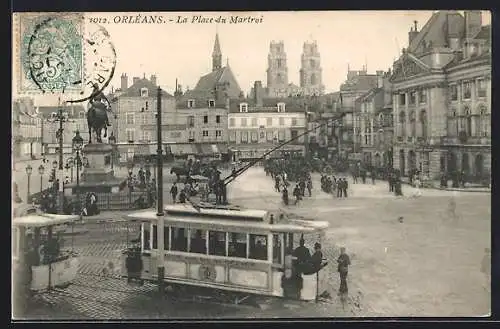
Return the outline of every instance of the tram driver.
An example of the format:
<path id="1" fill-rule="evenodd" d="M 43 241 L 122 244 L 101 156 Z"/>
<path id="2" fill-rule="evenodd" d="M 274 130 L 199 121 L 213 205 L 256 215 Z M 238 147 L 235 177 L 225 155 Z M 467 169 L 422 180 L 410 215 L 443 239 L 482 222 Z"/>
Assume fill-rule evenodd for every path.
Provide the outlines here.
<path id="1" fill-rule="evenodd" d="M 309 250 L 305 245 L 305 241 L 303 235 L 302 235 L 299 241 L 299 245 L 293 252 L 293 256 L 297 258 L 295 263 L 297 267 L 298 268 L 302 268 L 304 264 L 309 263 L 311 259 L 311 255 Z"/>

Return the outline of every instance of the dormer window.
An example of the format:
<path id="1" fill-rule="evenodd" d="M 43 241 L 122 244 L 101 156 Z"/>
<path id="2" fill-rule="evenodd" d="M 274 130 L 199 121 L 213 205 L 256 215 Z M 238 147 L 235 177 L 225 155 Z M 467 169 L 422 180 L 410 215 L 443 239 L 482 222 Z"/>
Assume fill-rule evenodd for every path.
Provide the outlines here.
<path id="1" fill-rule="evenodd" d="M 248 112 L 248 104 L 246 103 L 240 103 L 240 112 Z"/>
<path id="2" fill-rule="evenodd" d="M 284 112 L 285 112 L 285 103 L 278 103 L 277 105 L 278 111 L 279 113 Z"/>
<path id="3" fill-rule="evenodd" d="M 148 97 L 148 89 L 146 88 L 141 88 L 140 93 L 141 97 Z"/>
<path id="4" fill-rule="evenodd" d="M 193 108 L 195 105 L 195 100 L 191 99 L 189 100 L 188 100 L 187 104 L 188 108 Z"/>
<path id="5" fill-rule="evenodd" d="M 215 100 L 208 100 L 208 107 L 211 108 L 215 107 Z"/>

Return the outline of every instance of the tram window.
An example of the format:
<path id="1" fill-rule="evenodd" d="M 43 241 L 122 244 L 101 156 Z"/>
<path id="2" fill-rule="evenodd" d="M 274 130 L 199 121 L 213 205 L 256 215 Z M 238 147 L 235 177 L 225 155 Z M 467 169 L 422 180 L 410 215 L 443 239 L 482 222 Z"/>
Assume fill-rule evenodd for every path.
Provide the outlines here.
<path id="1" fill-rule="evenodd" d="M 273 263 L 276 264 L 280 264 L 282 263 L 282 259 L 281 256 L 282 252 L 281 237 L 283 235 L 277 234 L 273 234 Z"/>
<path id="2" fill-rule="evenodd" d="M 248 234 L 242 233 L 229 233 L 230 238 L 229 239 L 229 245 L 228 256 L 233 257 L 246 258 L 247 235 Z"/>
<path id="3" fill-rule="evenodd" d="M 178 228 L 172 227 L 172 239 L 171 250 L 175 251 L 179 251 L 186 252 L 187 250 L 187 230 L 184 228 Z"/>
<path id="4" fill-rule="evenodd" d="M 144 231 L 143 246 L 143 250 L 150 250 L 150 231 L 148 226 L 144 225 Z"/>
<path id="5" fill-rule="evenodd" d="M 166 226 L 164 228 L 164 250 L 168 250 L 169 242 L 169 228 L 170 227 Z M 152 238 L 153 244 L 153 249 L 158 249 L 157 232 L 157 225 L 153 225 L 153 234 Z"/>
<path id="6" fill-rule="evenodd" d="M 152 249 L 158 249 L 157 229 L 157 225 L 153 225 L 152 236 Z"/>
<path id="7" fill-rule="evenodd" d="M 190 252 L 195 253 L 197 253 L 206 254 L 206 231 L 202 230 L 191 230 Z"/>
<path id="8" fill-rule="evenodd" d="M 263 235 L 258 235 L 250 234 L 249 242 L 250 242 L 249 254 L 249 258 L 254 259 L 263 260 L 267 260 L 267 236 Z"/>
<path id="9" fill-rule="evenodd" d="M 212 255 L 222 256 L 226 256 L 226 234 L 225 232 L 217 231 L 209 231 L 209 254 Z"/>

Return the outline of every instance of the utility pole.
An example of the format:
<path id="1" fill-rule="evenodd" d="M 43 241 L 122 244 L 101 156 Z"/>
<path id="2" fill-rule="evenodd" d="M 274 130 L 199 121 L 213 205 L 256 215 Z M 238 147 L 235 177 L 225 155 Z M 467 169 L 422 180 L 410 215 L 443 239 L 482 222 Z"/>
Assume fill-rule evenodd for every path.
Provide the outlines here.
<path id="1" fill-rule="evenodd" d="M 58 189 L 59 207 L 59 213 L 62 214 L 64 213 L 64 189 L 63 185 L 64 181 L 63 150 L 63 130 L 64 132 L 63 124 L 65 120 L 62 107 L 59 107 L 57 118 L 59 122 L 59 127 L 57 131 L 56 136 L 58 138 L 59 146 L 59 157 L 58 166 L 59 174 L 54 178 L 59 179 Z"/>
<path id="2" fill-rule="evenodd" d="M 165 271 L 164 264 L 165 260 L 164 235 L 164 220 L 163 197 L 163 169 L 162 146 L 162 91 L 159 86 L 157 89 L 157 167 L 158 172 L 157 175 L 157 238 L 158 256 L 157 260 L 158 284 L 159 293 L 163 296 L 164 288 L 164 279 Z"/>

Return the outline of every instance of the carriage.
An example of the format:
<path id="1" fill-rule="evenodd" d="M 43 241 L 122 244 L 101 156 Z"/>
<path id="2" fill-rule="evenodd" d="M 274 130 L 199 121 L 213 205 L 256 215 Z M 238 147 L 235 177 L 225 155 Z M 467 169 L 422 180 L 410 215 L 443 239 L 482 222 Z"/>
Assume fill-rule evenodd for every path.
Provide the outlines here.
<path id="1" fill-rule="evenodd" d="M 319 273 L 323 267 L 307 271 L 297 271 L 296 264 L 290 260 L 296 237 L 305 235 L 321 237 L 328 226 L 328 222 L 312 221 L 295 218 L 283 213 L 261 210 L 253 210 L 227 206 L 176 204 L 165 206 L 164 229 L 165 281 L 167 285 L 211 288 L 219 291 L 261 296 L 283 297 L 309 301 L 317 299 L 320 288 Z M 130 222 L 139 222 L 141 226 L 140 237 L 135 241 L 140 243 L 123 251 L 121 265 L 122 277 L 127 278 L 129 282 L 157 281 L 158 254 L 157 227 L 157 217 L 156 212 L 149 210 L 130 214 L 125 217 Z"/>
<path id="2" fill-rule="evenodd" d="M 77 215 L 61 215 L 41 213 L 37 208 L 27 205 L 22 205 L 15 209 L 12 224 L 12 261 L 14 277 L 17 281 L 15 283 L 31 292 L 38 292 L 48 290 L 54 287 L 66 287 L 75 279 L 79 265 L 78 259 L 72 250 L 65 250 L 62 239 L 62 233 L 79 218 Z"/>

